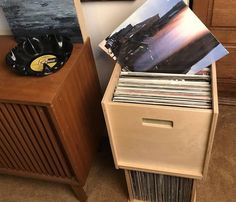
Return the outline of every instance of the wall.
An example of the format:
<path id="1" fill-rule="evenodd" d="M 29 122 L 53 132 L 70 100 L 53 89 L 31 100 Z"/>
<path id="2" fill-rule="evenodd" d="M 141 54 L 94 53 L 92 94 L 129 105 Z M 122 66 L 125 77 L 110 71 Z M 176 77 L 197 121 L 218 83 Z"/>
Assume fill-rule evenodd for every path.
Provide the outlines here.
<path id="1" fill-rule="evenodd" d="M 147 0 L 136 0 L 134 1 L 117 1 L 87 2 L 82 4 L 82 6 L 88 31 L 91 38 L 92 45 L 97 67 L 97 71 L 99 76 L 102 91 L 104 91 L 106 87 L 113 69 L 114 65 L 114 61 L 98 48 L 98 44 L 106 37 L 122 22 L 134 11 Z M 5 18 L 0 8 L 0 35 L 5 35 L 10 33 L 10 31 Z"/>

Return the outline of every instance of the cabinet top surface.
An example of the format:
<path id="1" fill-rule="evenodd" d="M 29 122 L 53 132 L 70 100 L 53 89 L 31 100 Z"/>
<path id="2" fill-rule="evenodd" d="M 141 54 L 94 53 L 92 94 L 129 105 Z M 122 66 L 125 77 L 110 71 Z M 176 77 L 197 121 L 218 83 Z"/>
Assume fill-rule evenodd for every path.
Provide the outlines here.
<path id="1" fill-rule="evenodd" d="M 46 76 L 42 77 L 38 77 L 20 76 L 9 70 L 8 66 L 6 65 L 5 58 L 6 54 L 14 47 L 15 47 L 16 43 L 12 37 L 5 36 L 1 36 L 0 39 L 1 48 L 0 51 L 0 102 L 11 102 L 45 104 L 50 104 L 59 89 L 66 79 L 68 74 L 75 64 L 82 51 L 82 44 L 75 44 L 71 55 L 69 59 L 65 65 L 57 72 L 53 74 Z"/>

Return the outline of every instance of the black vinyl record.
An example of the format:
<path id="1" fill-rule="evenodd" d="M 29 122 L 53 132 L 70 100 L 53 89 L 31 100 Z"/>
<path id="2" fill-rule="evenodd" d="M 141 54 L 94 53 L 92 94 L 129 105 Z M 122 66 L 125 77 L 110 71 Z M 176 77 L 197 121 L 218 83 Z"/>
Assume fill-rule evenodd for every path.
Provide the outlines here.
<path id="1" fill-rule="evenodd" d="M 22 75 L 35 76 L 43 76 L 48 75 L 55 72 L 61 68 L 66 62 L 70 56 L 73 48 L 72 44 L 68 38 L 57 35 L 46 35 L 38 37 L 31 37 L 21 42 L 7 54 L 6 59 L 7 64 L 12 70 L 18 74 Z"/>

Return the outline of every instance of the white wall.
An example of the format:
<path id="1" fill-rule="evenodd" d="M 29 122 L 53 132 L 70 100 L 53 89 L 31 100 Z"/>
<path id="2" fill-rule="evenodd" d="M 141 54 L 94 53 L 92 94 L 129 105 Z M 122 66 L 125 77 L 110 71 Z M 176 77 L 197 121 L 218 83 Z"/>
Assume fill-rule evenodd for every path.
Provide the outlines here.
<path id="1" fill-rule="evenodd" d="M 115 1 L 87 2 L 82 4 L 82 6 L 86 23 L 91 40 L 94 55 L 97 67 L 97 70 L 99 77 L 102 90 L 104 91 L 108 82 L 114 66 L 114 61 L 102 51 L 98 48 L 98 44 L 106 37 L 122 22 L 134 11 L 147 0 L 136 0 L 134 1 Z M 0 7 L 0 35 L 9 35 L 10 31 L 5 18 Z"/>

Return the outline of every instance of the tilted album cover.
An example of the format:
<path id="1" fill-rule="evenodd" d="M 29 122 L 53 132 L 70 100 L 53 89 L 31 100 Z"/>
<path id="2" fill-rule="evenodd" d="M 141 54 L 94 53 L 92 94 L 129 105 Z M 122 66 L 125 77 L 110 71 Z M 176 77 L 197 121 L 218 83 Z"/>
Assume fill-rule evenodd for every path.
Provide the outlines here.
<path id="1" fill-rule="evenodd" d="M 101 42 L 100 47 L 112 57 L 120 63 L 124 70 L 142 72 L 146 71 L 149 72 L 176 73 L 195 74 L 205 67 L 210 65 L 224 56 L 228 54 L 228 52 L 223 46 L 211 33 L 206 27 L 182 0 L 147 0 L 147 1 L 116 29 L 115 29 L 111 35 Z"/>

